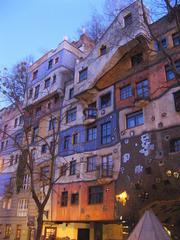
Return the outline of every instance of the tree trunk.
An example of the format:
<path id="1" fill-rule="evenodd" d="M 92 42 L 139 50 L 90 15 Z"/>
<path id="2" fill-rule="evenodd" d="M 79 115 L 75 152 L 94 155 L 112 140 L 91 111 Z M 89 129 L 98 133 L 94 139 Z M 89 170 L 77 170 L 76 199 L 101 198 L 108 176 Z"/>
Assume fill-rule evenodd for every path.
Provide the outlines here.
<path id="1" fill-rule="evenodd" d="M 37 227 L 36 238 L 34 239 L 38 240 L 41 240 L 42 231 L 43 225 L 43 210 L 41 209 L 39 210 L 38 211 L 37 223 Z"/>

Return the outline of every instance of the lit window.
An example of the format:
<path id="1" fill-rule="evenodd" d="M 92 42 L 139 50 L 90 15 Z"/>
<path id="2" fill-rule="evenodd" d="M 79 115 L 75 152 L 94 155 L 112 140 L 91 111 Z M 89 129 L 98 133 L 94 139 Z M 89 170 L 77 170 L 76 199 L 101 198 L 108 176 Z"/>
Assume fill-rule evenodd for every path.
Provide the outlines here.
<path id="1" fill-rule="evenodd" d="M 143 55 L 144 54 L 140 53 L 138 54 L 137 54 L 131 57 L 133 58 L 131 58 L 132 66 L 140 65 L 138 64 L 142 63 L 143 59 Z"/>
<path id="2" fill-rule="evenodd" d="M 111 92 L 108 93 L 100 97 L 100 105 L 101 109 L 104 108 L 105 108 L 111 105 Z"/>
<path id="3" fill-rule="evenodd" d="M 76 114 L 77 110 L 76 107 L 67 111 L 67 115 L 66 122 L 69 123 L 76 120 Z"/>
<path id="4" fill-rule="evenodd" d="M 108 122 L 101 125 L 101 143 L 104 144 L 109 144 L 111 141 L 111 122 Z"/>
<path id="5" fill-rule="evenodd" d="M 178 33 L 176 33 L 172 35 L 173 43 L 174 47 L 179 46 L 180 44 L 180 34 Z"/>
<path id="6" fill-rule="evenodd" d="M 180 138 L 176 138 L 178 139 L 174 139 L 170 141 L 170 148 L 171 152 L 180 152 Z"/>
<path id="7" fill-rule="evenodd" d="M 103 187 L 101 186 L 91 186 L 93 187 L 89 187 L 88 199 L 88 203 L 91 204 L 98 204 L 103 202 Z"/>
<path id="8" fill-rule="evenodd" d="M 50 85 L 50 78 L 49 78 L 45 80 L 45 84 L 44 87 L 45 89 L 49 87 Z"/>
<path id="9" fill-rule="evenodd" d="M 74 160 L 70 162 L 70 175 L 75 175 L 76 173 L 76 160 Z"/>
<path id="10" fill-rule="evenodd" d="M 87 141 L 92 141 L 97 139 L 97 127 L 90 127 L 92 128 L 88 128 L 87 131 Z"/>
<path id="11" fill-rule="evenodd" d="M 132 96 L 132 89 L 131 85 L 128 85 L 120 89 L 120 99 L 123 100 L 128 98 Z"/>
<path id="12" fill-rule="evenodd" d="M 130 13 L 124 17 L 124 24 L 126 28 L 127 26 L 132 24 L 132 14 Z"/>
<path id="13" fill-rule="evenodd" d="M 144 80 L 142 81 L 138 83 L 137 82 L 136 88 L 137 92 L 137 96 L 140 98 L 148 97 L 149 95 L 149 91 L 148 80 Z"/>
<path id="14" fill-rule="evenodd" d="M 20 199 L 18 202 L 17 212 L 17 216 L 19 217 L 23 217 L 27 216 L 28 210 L 28 203 L 27 199 Z"/>
<path id="15" fill-rule="evenodd" d="M 95 156 L 90 156 L 92 157 L 88 157 L 87 160 L 87 172 L 95 171 L 97 168 L 97 157 Z"/>
<path id="16" fill-rule="evenodd" d="M 127 115 L 126 118 L 127 124 L 127 128 L 132 128 L 136 126 L 138 126 L 144 124 L 143 110 L 142 112 L 142 110 L 134 113 L 132 113 Z"/>
<path id="17" fill-rule="evenodd" d="M 79 72 L 79 80 L 80 82 L 86 80 L 87 78 L 87 72 L 88 68 L 86 68 L 82 70 Z"/>

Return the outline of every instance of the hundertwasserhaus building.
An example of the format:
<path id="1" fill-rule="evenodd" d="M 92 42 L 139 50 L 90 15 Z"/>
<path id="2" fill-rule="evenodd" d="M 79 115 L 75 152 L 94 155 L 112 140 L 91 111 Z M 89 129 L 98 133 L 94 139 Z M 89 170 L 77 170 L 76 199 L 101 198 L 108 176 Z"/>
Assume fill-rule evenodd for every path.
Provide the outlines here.
<path id="1" fill-rule="evenodd" d="M 77 42 L 69 42 L 65 40 L 30 66 L 25 99 L 20 110 L 27 115 L 24 123 L 17 108 L 12 106 L 1 110 L 0 115 L 0 127 L 16 138 L 23 144 L 23 129 L 28 129 L 34 158 L 39 174 L 49 174 L 49 150 L 46 144 L 37 135 L 46 139 L 47 143 L 53 142 L 53 129 L 59 137 L 56 146 L 56 167 L 55 176 L 58 180 L 54 186 L 45 210 L 44 216 L 43 235 L 46 240 L 53 236 L 60 240 L 67 238 L 73 240 L 117 240 L 126 239 L 132 228 L 146 209 L 151 208 L 158 217 L 174 239 L 180 239 L 180 162 L 180 80 L 177 79 L 162 50 L 152 38 L 142 16 L 142 8 L 140 1 L 136 1 L 121 11 L 96 44 L 84 33 Z M 24 174 L 23 184 L 18 194 L 15 190 L 17 171 L 20 156 L 18 148 L 6 134 L 2 134 L 0 144 L 0 185 L 0 239 L 32 240 L 36 231 L 36 224 L 37 210 L 31 196 L 29 176 Z M 149 25 L 162 46 L 174 60 L 177 70 L 180 71 L 180 36 L 174 19 L 166 16 Z M 37 187 L 41 188 L 41 177 L 37 183 Z M 149 20 L 148 11 L 145 7 L 146 14 Z"/>

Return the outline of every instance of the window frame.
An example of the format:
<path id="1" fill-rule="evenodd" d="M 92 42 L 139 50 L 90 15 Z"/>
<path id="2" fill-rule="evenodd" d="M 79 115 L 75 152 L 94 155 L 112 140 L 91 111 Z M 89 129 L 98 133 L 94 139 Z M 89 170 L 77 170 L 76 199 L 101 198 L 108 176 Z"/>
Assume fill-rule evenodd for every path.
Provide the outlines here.
<path id="1" fill-rule="evenodd" d="M 131 113 L 127 114 L 126 117 L 126 128 L 129 129 L 139 126 L 144 125 L 144 115 L 143 110 L 141 110 Z M 135 125 L 133 126 L 129 126 L 128 122 L 129 118 L 132 118 L 135 117 L 134 121 L 135 123 Z M 142 115 L 143 119 L 143 123 L 138 124 L 138 118 L 137 120 L 138 115 Z"/>
<path id="2" fill-rule="evenodd" d="M 67 207 L 68 205 L 68 191 L 65 191 L 61 192 L 61 207 Z"/>
<path id="3" fill-rule="evenodd" d="M 97 139 L 97 126 L 95 126 L 87 128 L 87 142 L 89 142 L 93 141 Z"/>
<path id="4" fill-rule="evenodd" d="M 98 185 L 100 186 L 90 186 L 88 189 L 88 203 L 89 205 L 94 204 L 102 204 L 104 199 L 103 200 L 104 196 L 104 190 L 102 185 Z"/>
<path id="5" fill-rule="evenodd" d="M 132 85 L 130 84 L 127 85 L 120 88 L 120 100 L 123 100 L 128 99 L 128 98 L 133 96 L 132 91 Z"/>
<path id="6" fill-rule="evenodd" d="M 170 142 L 170 152 L 173 153 L 179 153 L 180 151 L 180 136 L 179 138 L 171 139 Z M 177 145 L 176 143 L 177 141 Z"/>
<path id="7" fill-rule="evenodd" d="M 97 155 L 95 155 L 87 157 L 87 172 L 92 172 L 97 170 Z M 95 162 L 94 160 L 95 158 Z"/>
<path id="8" fill-rule="evenodd" d="M 84 68 L 83 69 L 79 71 L 79 82 L 83 82 L 83 81 L 87 80 L 88 76 L 88 67 Z"/>
<path id="9" fill-rule="evenodd" d="M 77 163 L 76 160 L 72 160 L 71 162 L 70 160 L 70 164 L 69 175 L 71 176 L 76 175 L 77 168 L 76 170 Z"/>
<path id="10" fill-rule="evenodd" d="M 145 98 L 149 97 L 149 83 L 148 79 L 145 79 L 136 83 L 136 90 L 137 98 Z M 141 95 L 140 93 L 141 91 Z"/>
<path id="11" fill-rule="evenodd" d="M 143 62 L 143 52 L 139 52 L 141 53 L 138 53 L 132 56 L 131 59 L 131 63 L 132 67 L 135 67 L 139 65 Z"/>
<path id="12" fill-rule="evenodd" d="M 71 122 L 76 121 L 77 109 L 77 107 L 74 107 L 74 108 L 67 110 L 66 115 L 66 123 L 70 123 Z"/>
<path id="13" fill-rule="evenodd" d="M 112 141 L 111 134 L 112 136 L 112 125 L 111 121 L 107 121 L 109 122 L 102 123 L 101 126 L 101 144 L 103 145 L 110 144 Z M 110 128 L 110 133 L 109 131 Z M 106 133 L 105 135 L 103 134 Z M 104 128 L 105 127 L 107 128 Z"/>
<path id="14" fill-rule="evenodd" d="M 112 92 L 110 91 L 100 96 L 100 109 L 103 109 L 111 106 L 112 104 Z"/>

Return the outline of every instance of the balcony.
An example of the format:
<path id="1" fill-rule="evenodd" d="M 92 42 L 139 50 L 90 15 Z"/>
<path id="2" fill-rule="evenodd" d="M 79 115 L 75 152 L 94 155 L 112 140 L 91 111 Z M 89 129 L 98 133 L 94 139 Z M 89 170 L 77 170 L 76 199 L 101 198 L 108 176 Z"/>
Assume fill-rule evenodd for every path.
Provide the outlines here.
<path id="1" fill-rule="evenodd" d="M 149 96 L 138 96 L 135 98 L 135 102 L 134 100 L 135 107 L 142 108 L 146 106 L 148 105 L 146 104 L 148 104 L 150 100 Z"/>
<path id="2" fill-rule="evenodd" d="M 90 124 L 95 122 L 97 118 L 97 109 L 95 108 L 86 108 L 83 113 L 84 113 L 84 124 Z"/>
<path id="3" fill-rule="evenodd" d="M 108 184 L 113 181 L 113 166 L 106 166 L 108 165 L 103 166 L 99 165 L 98 167 L 97 165 L 96 175 L 97 173 L 96 177 L 97 175 L 97 181 L 98 183 L 103 185 Z"/>

